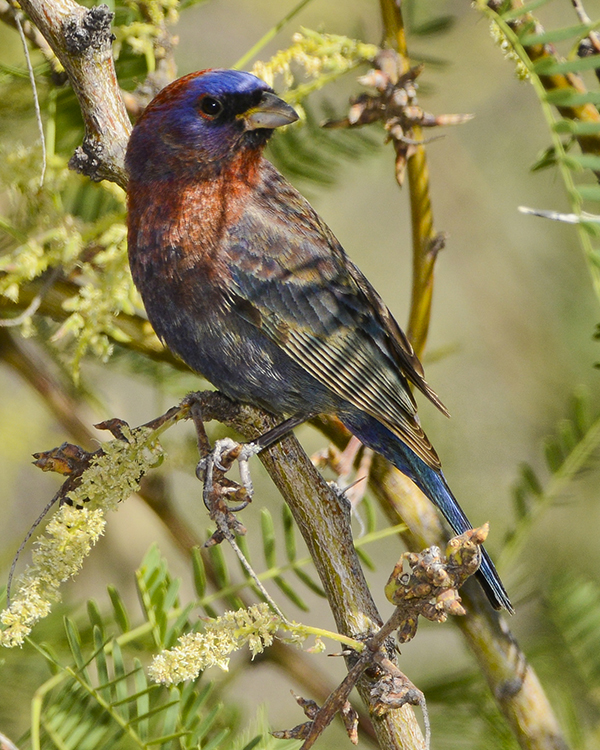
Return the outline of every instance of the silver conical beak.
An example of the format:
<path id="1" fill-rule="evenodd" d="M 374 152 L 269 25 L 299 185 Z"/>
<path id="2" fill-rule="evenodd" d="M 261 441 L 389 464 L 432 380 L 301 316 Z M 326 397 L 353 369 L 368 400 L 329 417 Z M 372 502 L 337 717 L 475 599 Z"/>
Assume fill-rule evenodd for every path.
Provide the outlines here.
<path id="1" fill-rule="evenodd" d="M 244 121 L 246 130 L 264 129 L 274 129 L 278 127 L 292 123 L 298 120 L 299 116 L 293 108 L 274 94 L 269 92 L 264 92 L 258 105 L 257 105 L 239 116 Z"/>

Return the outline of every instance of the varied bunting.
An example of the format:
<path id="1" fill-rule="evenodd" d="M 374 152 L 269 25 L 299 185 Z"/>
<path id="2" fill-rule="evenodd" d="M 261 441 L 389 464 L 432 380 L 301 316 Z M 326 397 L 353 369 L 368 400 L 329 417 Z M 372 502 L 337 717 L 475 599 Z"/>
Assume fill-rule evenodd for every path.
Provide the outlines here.
<path id="1" fill-rule="evenodd" d="M 297 416 L 297 423 L 319 413 L 335 414 L 357 438 L 407 475 L 443 513 L 453 530 L 459 534 L 472 527 L 446 483 L 437 454 L 420 426 L 410 385 L 414 386 L 444 412 L 444 407 L 424 379 L 423 370 L 409 342 L 376 291 L 346 254 L 328 227 L 308 203 L 262 155 L 273 129 L 294 122 L 298 115 L 263 82 L 249 73 L 215 69 L 187 75 L 164 88 L 147 107 L 133 129 L 127 152 L 129 219 L 129 252 L 132 274 L 156 333 L 172 351 L 232 399 L 254 404 L 276 414 Z M 492 606 L 513 611 L 509 598 L 487 553 L 483 550 L 479 577 Z"/>

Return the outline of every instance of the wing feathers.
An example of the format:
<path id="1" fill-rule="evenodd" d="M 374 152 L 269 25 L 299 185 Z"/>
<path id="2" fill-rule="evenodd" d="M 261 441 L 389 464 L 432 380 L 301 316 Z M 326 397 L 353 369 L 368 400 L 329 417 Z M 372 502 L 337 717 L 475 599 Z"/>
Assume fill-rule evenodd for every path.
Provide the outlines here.
<path id="1" fill-rule="evenodd" d="M 377 293 L 345 253 L 333 235 L 305 200 L 268 165 L 261 192 L 246 205 L 235 226 L 230 227 L 221 249 L 230 280 L 229 297 L 230 307 L 263 332 L 297 363 L 336 395 L 376 418 L 403 441 L 431 468 L 440 469 L 439 459 L 420 426 L 409 382 L 413 384 L 446 414 L 444 407 L 424 379 L 421 365 L 406 337 Z M 303 219 L 297 223 L 289 212 L 289 206 L 298 208 Z"/>

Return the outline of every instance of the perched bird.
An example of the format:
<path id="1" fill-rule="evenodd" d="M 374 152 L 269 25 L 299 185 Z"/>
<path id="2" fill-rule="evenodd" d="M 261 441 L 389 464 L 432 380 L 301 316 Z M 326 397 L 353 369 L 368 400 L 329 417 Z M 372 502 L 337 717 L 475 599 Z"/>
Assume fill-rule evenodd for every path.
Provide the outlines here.
<path id="1" fill-rule="evenodd" d="M 297 114 L 263 82 L 249 73 L 215 69 L 184 76 L 162 90 L 147 107 L 134 127 L 127 151 L 129 223 L 128 240 L 132 274 L 156 333 L 176 355 L 232 399 L 257 405 L 275 414 L 296 416 L 296 424 L 319 413 L 335 414 L 361 442 L 383 456 L 410 478 L 442 512 L 456 534 L 472 527 L 447 485 L 437 454 L 419 424 L 411 384 L 444 412 L 443 405 L 424 379 L 423 369 L 410 344 L 379 295 L 348 256 L 325 223 L 293 186 L 263 157 L 263 150 L 274 129 L 297 120 Z M 512 611 L 510 600 L 485 549 L 478 575 L 492 606 Z"/>

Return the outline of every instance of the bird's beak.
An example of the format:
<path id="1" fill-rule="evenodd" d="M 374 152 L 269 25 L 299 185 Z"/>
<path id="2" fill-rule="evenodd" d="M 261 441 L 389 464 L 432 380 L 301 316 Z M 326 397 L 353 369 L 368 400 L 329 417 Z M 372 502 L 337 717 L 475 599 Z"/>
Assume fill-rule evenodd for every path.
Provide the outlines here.
<path id="1" fill-rule="evenodd" d="M 299 116 L 293 108 L 274 94 L 269 92 L 264 92 L 259 103 L 239 116 L 244 122 L 246 130 L 264 129 L 274 129 L 278 127 L 292 123 L 298 120 Z"/>

